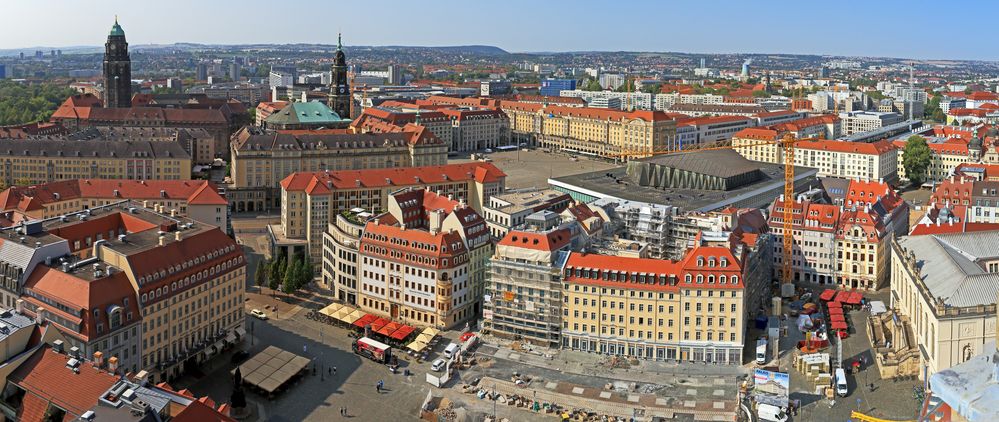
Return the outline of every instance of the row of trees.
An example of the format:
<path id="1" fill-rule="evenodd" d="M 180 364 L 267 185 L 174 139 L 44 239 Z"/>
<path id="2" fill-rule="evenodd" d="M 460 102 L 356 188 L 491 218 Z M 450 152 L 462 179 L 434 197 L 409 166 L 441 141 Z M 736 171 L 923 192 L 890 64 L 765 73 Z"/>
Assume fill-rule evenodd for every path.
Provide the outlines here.
<path id="1" fill-rule="evenodd" d="M 74 94 L 73 90 L 67 87 L 55 84 L 45 83 L 27 85 L 9 80 L 0 80 L 0 125 L 12 125 L 29 123 L 48 120 L 57 107 L 68 97 Z"/>
<path id="2" fill-rule="evenodd" d="M 314 269 L 310 261 L 303 255 L 298 255 L 289 260 L 286 256 L 282 255 L 274 259 L 259 262 L 254 276 L 256 284 L 261 287 L 267 287 L 273 290 L 280 290 L 287 294 L 297 291 L 311 282 L 314 276 Z"/>

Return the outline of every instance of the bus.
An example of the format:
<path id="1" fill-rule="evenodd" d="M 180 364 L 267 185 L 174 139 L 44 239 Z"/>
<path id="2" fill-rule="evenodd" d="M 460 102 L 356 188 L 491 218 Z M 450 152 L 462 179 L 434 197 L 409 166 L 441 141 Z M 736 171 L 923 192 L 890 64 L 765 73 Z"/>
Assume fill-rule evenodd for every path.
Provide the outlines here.
<path id="1" fill-rule="evenodd" d="M 383 364 L 388 364 L 391 360 L 391 347 L 383 343 L 367 337 L 362 337 L 352 344 L 352 349 L 354 353 Z"/>
<path id="2" fill-rule="evenodd" d="M 509 145 L 505 146 L 499 146 L 492 148 L 495 150 L 500 152 L 509 151 L 514 151 L 518 149 L 519 148 L 515 145 Z"/>

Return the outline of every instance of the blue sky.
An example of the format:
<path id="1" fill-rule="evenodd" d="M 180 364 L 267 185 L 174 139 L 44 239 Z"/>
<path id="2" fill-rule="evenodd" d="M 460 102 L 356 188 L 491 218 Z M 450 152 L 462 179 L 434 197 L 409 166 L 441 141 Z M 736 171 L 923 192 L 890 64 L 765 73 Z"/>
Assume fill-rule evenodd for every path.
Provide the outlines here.
<path id="1" fill-rule="evenodd" d="M 628 0 L 514 0 L 492 1 L 466 0 L 325 0 L 251 0 L 229 1 L 205 0 L 1 0 L 0 9 L 6 18 L 0 28 L 0 48 L 102 44 L 117 13 L 131 44 L 187 42 L 232 44 L 253 43 L 335 43 L 337 30 L 343 30 L 346 45 L 494 45 L 512 52 L 601 50 L 608 51 L 676 51 L 696 53 L 786 53 L 999 60 L 999 45 L 991 22 L 999 13 L 999 2 L 954 0 L 943 1 L 911 0 L 784 1 L 720 0 L 678 1 Z"/>

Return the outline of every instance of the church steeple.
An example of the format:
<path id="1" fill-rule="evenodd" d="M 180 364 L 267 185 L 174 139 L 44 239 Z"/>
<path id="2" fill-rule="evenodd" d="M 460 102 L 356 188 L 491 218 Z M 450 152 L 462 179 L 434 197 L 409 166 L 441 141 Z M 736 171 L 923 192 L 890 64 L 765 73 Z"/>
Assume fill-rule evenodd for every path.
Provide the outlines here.
<path id="1" fill-rule="evenodd" d="M 331 77 L 330 90 L 328 100 L 328 106 L 342 118 L 351 118 L 350 96 L 351 96 L 347 73 L 347 67 L 345 57 L 342 46 L 342 35 L 338 33 L 338 42 L 331 68 Z"/>
<path id="2" fill-rule="evenodd" d="M 115 22 L 110 31 L 105 46 L 105 51 L 103 63 L 104 89 L 103 103 L 105 108 L 124 108 L 131 107 L 131 83 L 130 60 L 127 43 L 124 32 L 115 16 Z"/>

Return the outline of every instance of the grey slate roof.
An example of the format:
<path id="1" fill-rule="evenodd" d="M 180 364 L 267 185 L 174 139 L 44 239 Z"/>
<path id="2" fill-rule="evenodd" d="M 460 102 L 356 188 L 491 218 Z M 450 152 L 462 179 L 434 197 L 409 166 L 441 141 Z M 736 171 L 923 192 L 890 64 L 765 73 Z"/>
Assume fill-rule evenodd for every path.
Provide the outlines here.
<path id="1" fill-rule="evenodd" d="M 982 260 L 989 260 L 999 258 L 999 231 L 976 232 L 903 237 L 898 240 L 900 245 L 914 252 L 921 270 L 922 282 L 933 296 L 942 299 L 946 305 L 957 307 L 969 307 L 995 303 L 997 290 L 999 292 L 999 273 L 989 273 L 978 264 Z"/>
<path id="2" fill-rule="evenodd" d="M 59 138 L 47 138 L 45 139 L 0 139 L 0 156 L 36 156 L 61 157 L 127 158 L 167 158 L 190 159 L 189 155 L 178 142 L 129 140 L 123 141 L 87 140 L 82 141 Z"/>

